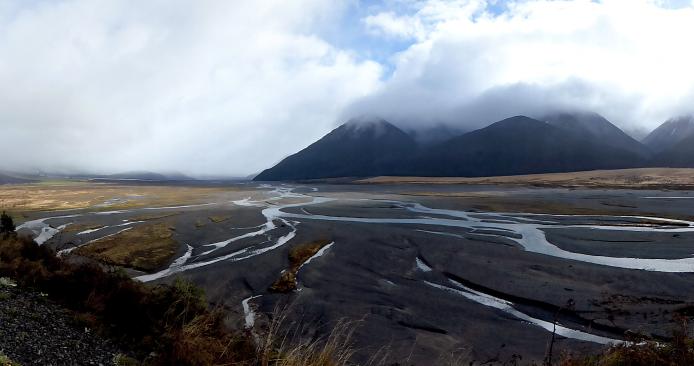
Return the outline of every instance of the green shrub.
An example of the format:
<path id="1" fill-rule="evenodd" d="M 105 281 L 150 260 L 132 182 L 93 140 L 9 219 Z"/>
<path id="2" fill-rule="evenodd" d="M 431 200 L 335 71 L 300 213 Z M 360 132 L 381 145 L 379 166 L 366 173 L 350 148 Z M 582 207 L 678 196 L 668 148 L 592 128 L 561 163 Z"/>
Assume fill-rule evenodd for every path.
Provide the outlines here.
<path id="1" fill-rule="evenodd" d="M 0 215 L 0 234 L 12 233 L 15 232 L 16 228 L 14 223 L 12 217 L 8 215 L 3 211 Z"/>
<path id="2" fill-rule="evenodd" d="M 20 366 L 20 364 L 13 361 L 8 357 L 5 355 L 1 353 L 0 354 L 0 366 Z"/>

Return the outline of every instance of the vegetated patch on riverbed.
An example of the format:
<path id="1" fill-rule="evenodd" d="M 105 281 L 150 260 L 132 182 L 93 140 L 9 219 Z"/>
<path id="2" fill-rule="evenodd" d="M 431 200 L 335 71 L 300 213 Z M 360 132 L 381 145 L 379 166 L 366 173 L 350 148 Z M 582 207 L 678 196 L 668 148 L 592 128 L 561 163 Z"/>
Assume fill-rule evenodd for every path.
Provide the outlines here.
<path id="1" fill-rule="evenodd" d="M 76 249 L 73 253 L 83 256 L 108 264 L 132 268 L 144 271 L 153 271 L 166 265 L 176 253 L 179 244 L 173 238 L 173 228 L 165 222 L 138 226 L 117 234 L 99 239 Z"/>
<path id="2" fill-rule="evenodd" d="M 321 239 L 310 242 L 299 244 L 292 247 L 289 252 L 289 257 L 290 267 L 282 273 L 278 279 L 273 283 L 269 289 L 271 292 L 286 293 L 296 290 L 297 286 L 296 276 L 300 267 L 310 258 L 319 252 L 322 248 L 331 243 L 331 241 L 326 239 Z"/>

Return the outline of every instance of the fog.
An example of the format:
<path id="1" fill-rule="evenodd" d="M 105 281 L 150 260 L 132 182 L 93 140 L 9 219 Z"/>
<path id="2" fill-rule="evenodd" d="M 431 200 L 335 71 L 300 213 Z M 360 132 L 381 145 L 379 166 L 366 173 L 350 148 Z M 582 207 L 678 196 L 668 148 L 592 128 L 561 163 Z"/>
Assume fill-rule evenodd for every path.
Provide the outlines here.
<path id="1" fill-rule="evenodd" d="M 180 172 L 188 175 L 243 176 L 260 171 L 314 141 L 354 115 L 376 115 L 411 130 L 444 123 L 467 131 L 516 114 L 535 116 L 557 110 L 588 110 L 598 112 L 630 133 L 643 134 L 673 116 L 694 113 L 694 48 L 690 47 L 694 26 L 694 3 L 690 1 L 605 0 L 535 1 L 352 1 L 166 1 L 66 0 L 62 1 L 0 1 L 0 153 L 10 158 L 1 159 L 0 170 L 107 173 L 130 171 Z"/>

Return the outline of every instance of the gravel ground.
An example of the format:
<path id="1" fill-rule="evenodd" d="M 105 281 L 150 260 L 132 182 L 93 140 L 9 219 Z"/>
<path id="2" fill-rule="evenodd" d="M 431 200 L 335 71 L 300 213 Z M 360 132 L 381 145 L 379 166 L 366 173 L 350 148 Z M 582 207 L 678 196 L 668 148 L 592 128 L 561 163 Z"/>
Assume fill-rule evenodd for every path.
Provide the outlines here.
<path id="1" fill-rule="evenodd" d="M 114 356 L 119 353 L 118 348 L 113 343 L 94 334 L 91 330 L 78 326 L 68 311 L 47 299 L 42 294 L 22 288 L 0 285 L 0 351 L 14 361 L 24 365 L 113 365 Z"/>

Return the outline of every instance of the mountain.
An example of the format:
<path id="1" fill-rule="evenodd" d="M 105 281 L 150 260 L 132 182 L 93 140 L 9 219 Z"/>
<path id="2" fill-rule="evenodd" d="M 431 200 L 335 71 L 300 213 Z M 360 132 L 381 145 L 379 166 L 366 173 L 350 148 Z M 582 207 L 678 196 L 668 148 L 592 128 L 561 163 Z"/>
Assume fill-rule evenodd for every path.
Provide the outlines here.
<path id="1" fill-rule="evenodd" d="M 260 173 L 254 180 L 258 181 L 293 180 L 344 177 L 356 177 L 386 175 L 396 175 L 406 167 L 410 157 L 417 148 L 417 144 L 412 137 L 397 127 L 382 119 L 363 119 L 353 119 L 337 128 L 316 142 L 297 153 L 286 158 L 275 166 Z"/>
<path id="2" fill-rule="evenodd" d="M 0 171 L 0 184 L 11 184 L 30 183 L 37 180 L 25 174 L 16 173 L 10 172 L 6 172 Z"/>
<path id="3" fill-rule="evenodd" d="M 599 116 L 590 115 L 555 118 L 549 123 L 523 116 L 512 117 L 478 130 L 450 138 L 442 142 L 418 145 L 415 139 L 395 126 L 383 120 L 351 121 L 337 128 L 315 143 L 259 174 L 254 180 L 294 180 L 345 177 L 360 177 L 386 175 L 439 176 L 465 176 L 469 177 L 579 171 L 583 170 L 629 168 L 647 166 L 647 161 L 637 142 L 631 140 L 621 131 Z"/>
<path id="4" fill-rule="evenodd" d="M 107 175 L 95 175 L 97 176 L 85 175 L 84 177 L 89 179 L 104 180 L 120 180 L 143 181 L 151 181 L 155 182 L 164 181 L 183 181 L 194 180 L 194 179 L 183 174 L 175 172 L 173 173 L 158 173 L 146 171 L 135 171 L 131 172 L 127 172 Z"/>
<path id="5" fill-rule="evenodd" d="M 660 152 L 656 158 L 656 162 L 659 166 L 663 166 L 681 168 L 694 168 L 694 134 L 690 134 L 682 139 L 674 145 Z"/>
<path id="6" fill-rule="evenodd" d="M 584 138 L 601 144 L 632 152 L 644 158 L 648 157 L 652 154 L 649 149 L 641 143 L 628 135 L 616 126 L 599 114 L 590 112 L 575 112 L 571 113 L 564 112 L 547 115 L 541 119 L 554 126 L 564 129 L 573 133 L 578 137 Z"/>
<path id="7" fill-rule="evenodd" d="M 694 136 L 694 116 L 690 115 L 669 119 L 643 139 L 643 143 L 655 153 L 661 153 L 669 149 L 673 148 L 681 142 L 689 137 Z"/>
<path id="8" fill-rule="evenodd" d="M 625 168 L 645 165 L 644 159 L 637 153 L 605 144 L 581 131 L 577 132 L 571 128 L 561 128 L 548 123 L 523 116 L 516 116 L 493 124 L 487 127 L 455 138 L 427 151 L 417 158 L 417 163 L 412 165 L 416 170 L 406 172 L 407 175 L 442 176 L 463 176 L 470 177 L 577 171 L 584 170 Z"/>

